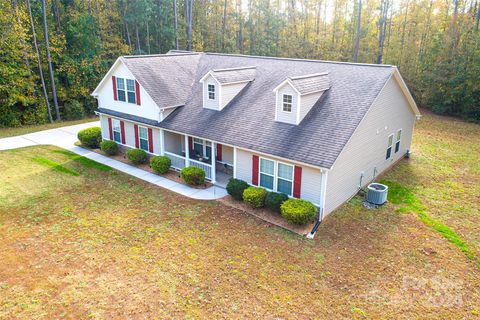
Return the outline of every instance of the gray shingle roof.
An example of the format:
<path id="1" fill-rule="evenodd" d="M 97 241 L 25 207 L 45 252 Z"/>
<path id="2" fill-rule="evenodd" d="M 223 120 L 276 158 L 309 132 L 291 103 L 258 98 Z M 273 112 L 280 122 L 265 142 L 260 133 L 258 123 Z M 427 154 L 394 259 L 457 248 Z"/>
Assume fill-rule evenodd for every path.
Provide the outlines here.
<path id="1" fill-rule="evenodd" d="M 168 104 L 185 104 L 173 112 L 162 122 L 154 125 L 172 130 L 281 157 L 324 168 L 330 168 L 340 153 L 378 94 L 395 69 L 393 66 L 356 64 L 309 60 L 204 53 L 191 55 L 176 55 L 166 58 L 126 58 L 127 66 L 156 101 L 168 100 Z M 326 91 L 298 126 L 275 121 L 275 94 L 271 91 L 288 77 L 295 81 L 295 76 L 327 72 L 331 88 Z M 202 108 L 202 84 L 198 81 L 210 70 L 241 67 L 243 66 L 256 66 L 255 81 L 250 82 L 221 112 Z M 300 81 L 307 91 L 324 83 L 316 79 L 314 85 L 307 81 Z M 164 92 L 168 93 L 169 99 L 161 98 Z M 179 96 L 177 101 L 172 98 Z"/>
<path id="2" fill-rule="evenodd" d="M 302 95 L 317 92 L 328 90 L 330 86 L 330 79 L 328 73 L 317 73 L 313 74 L 304 76 L 290 77 L 290 81 L 293 85 Z"/>
<path id="3" fill-rule="evenodd" d="M 233 68 L 221 69 L 215 69 L 210 72 L 218 82 L 222 84 L 232 83 L 239 82 L 253 81 L 255 78 L 256 68 L 257 67 L 253 66 L 248 67 Z"/>

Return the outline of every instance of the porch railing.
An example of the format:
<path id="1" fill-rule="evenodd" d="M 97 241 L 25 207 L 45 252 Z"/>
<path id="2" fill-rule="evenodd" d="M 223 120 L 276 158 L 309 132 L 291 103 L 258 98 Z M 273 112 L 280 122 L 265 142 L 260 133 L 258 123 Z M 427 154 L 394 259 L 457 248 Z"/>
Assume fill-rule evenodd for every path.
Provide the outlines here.
<path id="1" fill-rule="evenodd" d="M 185 168 L 185 157 L 172 153 L 165 151 L 164 153 L 171 161 L 171 167 L 180 170 L 184 168 Z"/>
<path id="2" fill-rule="evenodd" d="M 198 161 L 191 159 L 189 159 L 189 162 L 191 166 L 197 167 L 205 171 L 205 177 L 210 180 L 212 179 L 212 166 L 208 164 Z"/>

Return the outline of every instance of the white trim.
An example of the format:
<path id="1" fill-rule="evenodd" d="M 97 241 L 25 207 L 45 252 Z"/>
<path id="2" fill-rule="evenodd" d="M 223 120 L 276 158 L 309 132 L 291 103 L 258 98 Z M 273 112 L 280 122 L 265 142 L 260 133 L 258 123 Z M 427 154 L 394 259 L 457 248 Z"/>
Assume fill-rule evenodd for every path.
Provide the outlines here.
<path id="1" fill-rule="evenodd" d="M 321 211 L 320 212 L 321 216 L 320 217 L 320 221 L 322 221 L 325 213 L 325 209 L 327 186 L 328 171 L 323 171 L 322 169 L 321 173 L 321 177 L 320 194 L 320 198 L 319 207 Z"/>
<path id="2" fill-rule="evenodd" d="M 160 128 L 160 155 L 163 156 L 164 156 L 165 150 L 165 144 L 164 129 L 162 128 Z"/>
<path id="3" fill-rule="evenodd" d="M 302 95 L 301 94 L 295 87 L 289 78 L 288 78 L 285 80 L 276 87 L 273 90 L 273 92 L 277 91 L 281 88 L 288 83 L 294 90 L 298 95 Z"/>
<path id="4" fill-rule="evenodd" d="M 233 178 L 237 179 L 237 148 L 235 147 L 233 147 Z"/>
<path id="5" fill-rule="evenodd" d="M 296 120 L 295 123 L 297 126 L 300 122 L 300 116 L 301 100 L 301 95 L 298 95 L 297 104 Z"/>
<path id="6" fill-rule="evenodd" d="M 188 148 L 190 147 L 188 141 L 188 135 L 184 134 L 185 152 L 185 167 L 188 167 L 190 164 L 190 157 L 189 153 L 190 149 Z M 192 138 L 193 140 L 193 137 Z M 193 141 L 192 142 L 193 144 Z"/>
<path id="7" fill-rule="evenodd" d="M 105 75 L 94 90 L 91 94 L 93 97 L 97 97 L 98 96 L 97 92 L 106 80 L 108 77 L 109 79 L 110 74 L 117 65 L 121 62 L 123 63 L 122 58 L 123 57 L 118 57 L 117 59 Z M 125 67 L 127 66 L 124 63 Z"/>
<path id="8" fill-rule="evenodd" d="M 416 116 L 421 116 L 420 112 L 416 103 L 401 75 L 397 67 L 393 67 L 395 68 L 393 74 L 396 80 L 399 85 L 402 92 L 407 100 L 409 105 Z"/>

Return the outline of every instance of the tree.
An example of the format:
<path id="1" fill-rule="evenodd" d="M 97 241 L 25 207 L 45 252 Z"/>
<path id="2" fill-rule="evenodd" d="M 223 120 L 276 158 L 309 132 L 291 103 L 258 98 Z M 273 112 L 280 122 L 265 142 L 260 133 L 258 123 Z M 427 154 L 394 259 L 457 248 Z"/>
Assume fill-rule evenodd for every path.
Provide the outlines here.
<path id="1" fill-rule="evenodd" d="M 355 48 L 353 57 L 353 61 L 356 62 L 357 62 L 358 58 L 358 54 L 360 45 L 360 41 L 361 25 L 361 17 L 362 5 L 362 1 L 360 0 L 358 2 L 358 11 L 357 22 L 356 35 Z"/>

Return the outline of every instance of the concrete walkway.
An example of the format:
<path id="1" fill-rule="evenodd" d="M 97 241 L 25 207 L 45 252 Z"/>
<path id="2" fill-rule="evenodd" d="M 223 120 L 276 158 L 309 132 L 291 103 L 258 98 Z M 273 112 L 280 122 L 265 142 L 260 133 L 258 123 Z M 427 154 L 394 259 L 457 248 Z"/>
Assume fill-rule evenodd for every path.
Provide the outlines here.
<path id="1" fill-rule="evenodd" d="M 226 189 L 216 186 L 205 189 L 196 189 L 135 167 L 74 145 L 77 140 L 77 132 L 83 129 L 94 126 L 100 126 L 99 122 L 88 123 L 47 130 L 27 134 L 18 136 L 0 139 L 0 150 L 5 150 L 37 145 L 52 145 L 57 146 L 111 167 L 117 170 L 185 196 L 196 199 L 209 200 L 218 199 L 227 195 Z"/>

